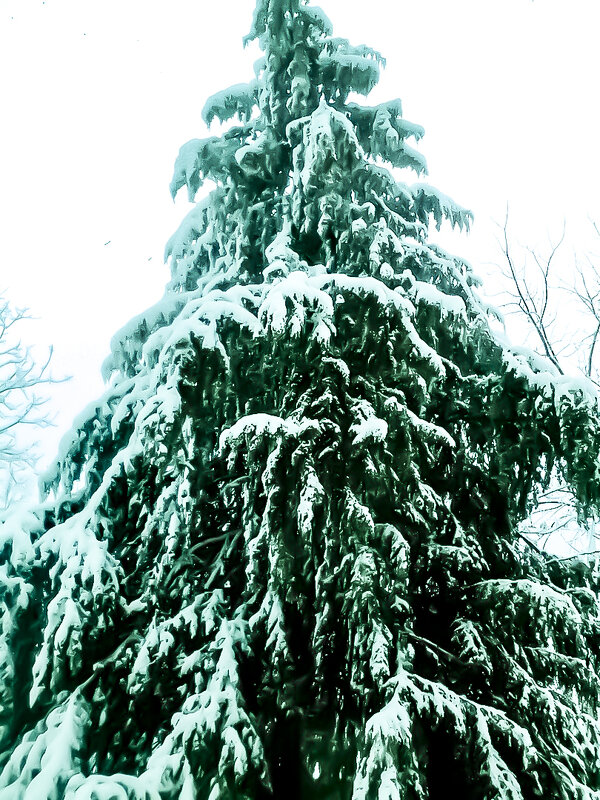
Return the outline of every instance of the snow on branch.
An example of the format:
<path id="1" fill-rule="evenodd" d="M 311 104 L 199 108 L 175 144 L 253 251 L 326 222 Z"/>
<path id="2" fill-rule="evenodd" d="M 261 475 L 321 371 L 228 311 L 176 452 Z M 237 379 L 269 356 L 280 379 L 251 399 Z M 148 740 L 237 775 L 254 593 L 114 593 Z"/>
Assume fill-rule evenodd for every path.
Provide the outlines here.
<path id="1" fill-rule="evenodd" d="M 237 84 L 214 94 L 207 99 L 202 111 L 202 118 L 208 126 L 216 117 L 222 124 L 237 115 L 242 123 L 248 122 L 257 103 L 258 84 L 256 80 L 246 84 Z"/>

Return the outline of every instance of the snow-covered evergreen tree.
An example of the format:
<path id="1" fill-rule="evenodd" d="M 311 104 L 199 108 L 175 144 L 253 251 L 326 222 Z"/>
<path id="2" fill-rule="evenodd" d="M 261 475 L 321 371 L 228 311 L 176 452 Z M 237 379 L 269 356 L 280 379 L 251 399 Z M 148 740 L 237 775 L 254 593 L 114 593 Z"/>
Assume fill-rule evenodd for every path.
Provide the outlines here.
<path id="1" fill-rule="evenodd" d="M 300 0 L 258 0 L 250 34 L 265 52 L 253 80 L 208 99 L 203 118 L 240 121 L 218 136 L 187 143 L 177 159 L 171 191 L 186 187 L 192 199 L 207 178 L 217 187 L 195 206 L 166 247 L 173 277 L 161 303 L 130 323 L 114 340 L 107 393 L 79 417 L 48 483 L 45 503 L 1 527 L 0 800 L 199 800 L 316 798 L 366 800 L 600 798 L 597 576 L 585 565 L 552 560 L 518 537 L 517 528 L 554 472 L 562 473 L 577 494 L 582 516 L 598 506 L 600 426 L 596 399 L 584 383 L 568 382 L 543 360 L 510 345 L 494 333 L 469 266 L 428 241 L 429 221 L 468 225 L 469 215 L 427 184 L 403 185 L 390 168 L 426 169 L 422 156 L 408 145 L 424 131 L 403 118 L 399 100 L 371 107 L 348 101 L 351 93 L 367 94 L 378 79 L 381 55 L 333 36 L 326 14 Z"/>

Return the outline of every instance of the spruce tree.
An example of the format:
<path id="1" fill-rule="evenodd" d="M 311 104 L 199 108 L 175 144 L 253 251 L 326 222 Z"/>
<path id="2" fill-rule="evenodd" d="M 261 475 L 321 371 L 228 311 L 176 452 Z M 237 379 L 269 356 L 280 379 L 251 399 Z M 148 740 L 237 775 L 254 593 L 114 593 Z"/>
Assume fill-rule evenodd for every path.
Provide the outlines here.
<path id="1" fill-rule="evenodd" d="M 496 333 L 470 267 L 428 240 L 429 222 L 467 226 L 471 215 L 426 184 L 404 185 L 394 168 L 425 172 L 424 159 L 407 142 L 421 138 L 422 128 L 405 120 L 398 99 L 372 107 L 349 101 L 350 93 L 368 94 L 384 61 L 376 51 L 334 37 L 326 14 L 302 0 L 258 0 L 249 37 L 263 48 L 255 79 L 209 98 L 203 118 L 229 124 L 220 135 L 184 144 L 176 163 L 172 193 L 186 187 L 192 200 L 206 179 L 217 187 L 196 204 L 166 247 L 172 275 L 161 303 L 133 320 L 113 341 L 107 392 L 79 417 L 47 482 L 45 502 L 1 527 L 0 800 L 222 800 L 231 799 L 426 800 L 456 796 L 468 800 L 599 799 L 598 575 L 583 563 L 552 560 L 520 537 L 517 529 L 554 473 L 564 476 L 577 496 L 582 517 L 598 507 L 599 406 L 585 383 L 570 382 L 534 354 L 512 346 Z"/>

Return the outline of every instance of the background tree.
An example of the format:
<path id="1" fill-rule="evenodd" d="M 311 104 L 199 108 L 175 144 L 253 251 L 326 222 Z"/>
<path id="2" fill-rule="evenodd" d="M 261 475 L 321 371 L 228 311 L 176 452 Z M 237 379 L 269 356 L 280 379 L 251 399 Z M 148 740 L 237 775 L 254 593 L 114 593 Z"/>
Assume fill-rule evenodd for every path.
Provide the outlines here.
<path id="1" fill-rule="evenodd" d="M 0 508 L 8 508 L 20 495 L 24 483 L 31 480 L 35 461 L 34 440 L 22 436 L 24 428 L 50 425 L 49 417 L 42 410 L 46 400 L 39 393 L 40 386 L 50 381 L 48 369 L 52 353 L 50 349 L 46 360 L 40 364 L 35 359 L 30 348 L 24 345 L 19 337 L 22 324 L 28 317 L 26 310 L 13 308 L 6 299 L 0 297 Z"/>
<path id="2" fill-rule="evenodd" d="M 505 312 L 515 318 L 509 326 L 514 339 L 521 338 L 525 344 L 549 360 L 559 375 L 578 374 L 599 387 L 598 361 L 600 330 L 600 275 L 594 254 L 587 254 L 583 260 L 574 254 L 565 261 L 566 224 L 545 250 L 517 245 L 509 229 L 508 208 L 500 239 L 505 287 L 501 295 Z M 555 480 L 549 489 L 540 494 L 531 517 L 523 522 L 521 529 L 543 546 L 563 551 L 568 549 L 594 560 L 598 557 L 596 526 L 593 520 L 582 520 L 577 513 L 577 501 L 567 484 Z M 597 224 L 591 220 L 590 224 L 599 240 L 600 234 Z"/>
<path id="3" fill-rule="evenodd" d="M 493 331 L 469 266 L 428 241 L 429 218 L 466 226 L 471 216 L 426 184 L 405 185 L 392 168 L 424 172 L 424 158 L 407 144 L 423 130 L 403 118 L 399 100 L 368 107 L 349 101 L 350 93 L 368 94 L 384 60 L 373 50 L 334 37 L 325 13 L 298 0 L 258 0 L 250 34 L 265 51 L 254 80 L 209 98 L 204 120 L 239 121 L 220 135 L 184 144 L 176 163 L 172 192 L 186 187 L 192 199 L 207 178 L 217 187 L 197 204 L 167 245 L 172 276 L 163 300 L 116 335 L 106 371 L 113 376 L 105 394 L 65 441 L 43 505 L 2 527 L 1 798 L 15 800 L 118 798 L 354 798 L 597 798 L 600 789 L 597 576 L 583 564 L 561 564 L 538 552 L 519 535 L 518 526 L 556 472 L 572 486 L 582 516 L 598 508 L 598 399 L 533 354 L 514 349 Z"/>
<path id="4" fill-rule="evenodd" d="M 531 345 L 549 360 L 560 374 L 578 371 L 598 387 L 598 348 L 600 336 L 600 272 L 595 255 L 587 254 L 583 262 L 574 254 L 560 267 L 566 233 L 566 223 L 560 235 L 551 240 L 546 252 L 529 247 L 515 246 L 509 231 L 508 208 L 500 240 L 503 257 L 503 274 L 507 282 L 508 299 L 503 305 L 508 311 L 519 315 L 520 320 L 526 323 L 531 334 Z M 591 221 L 591 226 L 600 241 L 600 231 L 596 223 Z M 565 301 L 571 301 L 565 309 Z"/>

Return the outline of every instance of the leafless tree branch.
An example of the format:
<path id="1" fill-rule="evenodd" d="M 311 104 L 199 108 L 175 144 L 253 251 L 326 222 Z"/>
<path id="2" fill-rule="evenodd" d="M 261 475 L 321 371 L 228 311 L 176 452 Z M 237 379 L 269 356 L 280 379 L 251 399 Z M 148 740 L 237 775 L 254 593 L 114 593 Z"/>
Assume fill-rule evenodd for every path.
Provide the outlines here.
<path id="1" fill-rule="evenodd" d="M 505 219 L 502 229 L 502 236 L 501 247 L 507 269 L 507 275 L 514 290 L 508 292 L 514 304 L 528 322 L 535 332 L 545 354 L 561 375 L 564 373 L 549 330 L 552 324 L 552 320 L 548 319 L 549 303 L 551 290 L 550 277 L 553 261 L 565 238 L 565 226 L 559 240 L 551 246 L 550 254 L 543 260 L 534 250 L 527 250 L 535 261 L 541 276 L 541 299 L 536 291 L 529 283 L 525 270 L 517 267 L 513 256 L 509 234 L 509 211 L 507 206 Z"/>
<path id="2" fill-rule="evenodd" d="M 16 497 L 16 488 L 26 473 L 32 470 L 36 461 L 36 455 L 30 444 L 24 444 L 20 433 L 28 427 L 44 427 L 52 424 L 45 408 L 47 400 L 38 390 L 42 386 L 56 381 L 48 372 L 52 353 L 51 347 L 41 363 L 36 360 L 30 347 L 23 344 L 18 335 L 22 324 L 31 318 L 26 310 L 14 307 L 5 299 L 0 297 L 0 508 L 6 508 Z"/>

